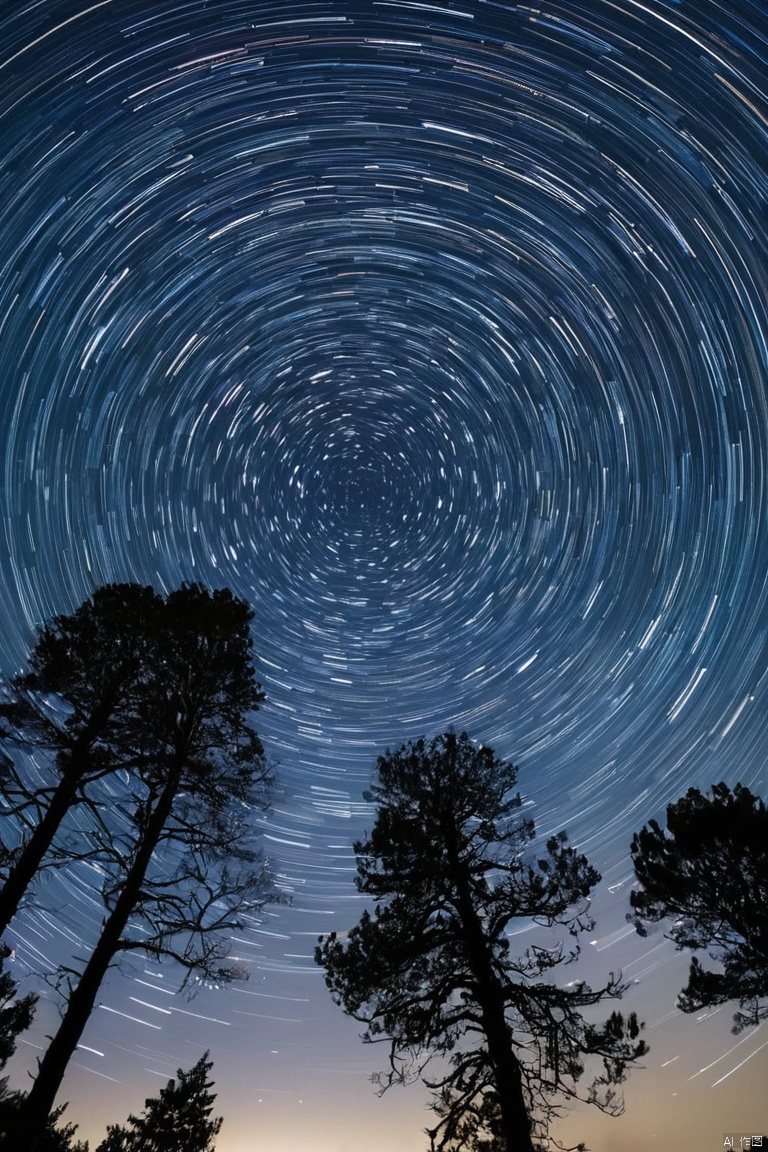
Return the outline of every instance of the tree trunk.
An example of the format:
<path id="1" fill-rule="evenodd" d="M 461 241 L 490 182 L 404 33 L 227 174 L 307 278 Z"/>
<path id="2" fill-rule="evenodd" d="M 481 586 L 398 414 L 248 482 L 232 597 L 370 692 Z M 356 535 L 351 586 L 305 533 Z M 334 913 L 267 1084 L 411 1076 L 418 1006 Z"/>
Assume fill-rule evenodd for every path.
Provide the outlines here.
<path id="1" fill-rule="evenodd" d="M 121 938 L 138 898 L 154 850 L 169 816 L 179 784 L 180 774 L 178 770 L 171 774 L 139 840 L 134 857 L 113 910 L 106 919 L 101 934 L 78 983 L 70 996 L 59 1028 L 40 1062 L 37 1076 L 24 1104 L 23 1123 L 28 1152 L 37 1152 L 43 1138 L 46 1125 L 70 1059 L 76 1049 L 93 1008 L 103 979 L 120 946 Z"/>
<path id="2" fill-rule="evenodd" d="M 455 852 L 453 856 L 454 876 L 457 888 L 457 904 L 467 946 L 469 963 L 478 986 L 477 1001 L 481 1011 L 482 1025 L 499 1101 L 504 1146 L 507 1152 L 534 1152 L 531 1120 L 525 1098 L 520 1064 L 515 1053 L 506 1019 L 504 990 L 493 967 L 491 951 L 492 942 L 487 937 L 474 905 L 468 880 Z"/>
<path id="3" fill-rule="evenodd" d="M 48 807 L 9 873 L 8 877 L 0 892 L 0 937 L 4 933 L 17 911 L 24 895 L 36 874 L 64 817 L 70 809 L 80 782 L 80 776 L 75 770 L 62 776 Z"/>
<path id="4" fill-rule="evenodd" d="M 524 1097 L 520 1065 L 514 1052 L 505 1017 L 503 998 L 499 987 L 489 989 L 489 995 L 485 1003 L 481 1005 L 483 1025 L 488 1047 L 488 1054 L 493 1068 L 501 1114 L 502 1132 L 507 1152 L 534 1152 L 531 1133 L 531 1121 Z"/>
<path id="5" fill-rule="evenodd" d="M 102 737 L 116 706 L 120 691 L 129 674 L 127 670 L 114 678 L 105 686 L 101 699 L 94 708 L 67 752 L 67 763 L 45 813 L 21 851 L 0 892 L 0 938 L 16 913 L 27 889 L 38 871 L 64 818 L 75 800 L 79 787 L 88 780 L 87 761 L 95 743 Z M 102 770 L 94 775 L 100 776 L 106 773 Z"/>

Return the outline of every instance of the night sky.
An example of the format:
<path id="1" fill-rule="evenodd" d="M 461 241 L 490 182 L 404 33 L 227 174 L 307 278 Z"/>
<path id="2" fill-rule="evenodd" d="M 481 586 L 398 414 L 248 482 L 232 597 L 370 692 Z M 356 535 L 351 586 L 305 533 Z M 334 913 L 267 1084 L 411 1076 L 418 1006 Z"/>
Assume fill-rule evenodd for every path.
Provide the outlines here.
<path id="1" fill-rule="evenodd" d="M 563 826 L 604 875 L 586 973 L 595 982 L 620 967 L 634 984 L 624 1003 L 645 1018 L 651 1054 L 627 1085 L 627 1115 L 611 1122 L 589 1109 L 571 1114 L 561 1133 L 600 1152 L 722 1148 L 723 1135 L 767 1128 L 768 1029 L 730 1036 L 731 1007 L 690 1019 L 674 1009 L 687 965 L 656 933 L 642 941 L 627 924 L 630 834 L 691 786 L 740 781 L 765 795 L 768 727 L 768 375 L 768 15 L 763 0 L 542 0 L 538 3 L 390 0 L 2 0 L 0 25 L 0 670 L 21 670 L 37 623 L 77 605 L 100 583 L 133 580 L 167 591 L 188 579 L 231 589 L 254 605 L 256 663 L 267 697 L 257 723 L 280 782 L 263 840 L 292 908 L 273 908 L 232 946 L 252 970 L 249 983 L 175 998 L 176 972 L 137 962 L 109 978 L 61 1093 L 91 1142 L 210 1047 L 224 1121 L 218 1152 L 421 1152 L 429 1116 L 419 1087 L 377 1098 L 366 1077 L 385 1060 L 331 1002 L 311 958 L 316 935 L 357 921 L 352 842 L 372 820 L 362 795 L 384 748 L 455 725 L 520 765 L 520 786 L 542 837 Z M 44 971 L 96 933 L 102 915 L 96 885 L 80 872 L 48 883 L 14 927 L 15 975 Z M 19 1085 L 56 1017 L 50 993 L 11 1068 Z"/>

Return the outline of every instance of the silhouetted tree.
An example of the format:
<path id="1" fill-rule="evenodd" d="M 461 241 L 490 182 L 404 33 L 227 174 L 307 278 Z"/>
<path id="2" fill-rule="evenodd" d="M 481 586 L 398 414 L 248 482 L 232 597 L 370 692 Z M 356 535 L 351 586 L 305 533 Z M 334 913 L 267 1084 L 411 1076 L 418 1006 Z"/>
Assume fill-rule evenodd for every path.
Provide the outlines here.
<path id="1" fill-rule="evenodd" d="M 127 1127 L 113 1125 L 108 1128 L 107 1136 L 97 1148 L 95 1152 L 215 1152 L 214 1141 L 222 1126 L 223 1118 L 212 1116 L 216 1094 L 210 1091 L 214 1082 L 208 1078 L 213 1066 L 206 1053 L 189 1071 L 177 1070 L 178 1080 L 170 1079 L 158 1096 L 146 1099 L 143 1114 L 138 1117 L 130 1114 Z"/>
<path id="2" fill-rule="evenodd" d="M 16 844 L 4 843 L 1 862 L 6 878 L 0 893 L 0 935 L 5 931 L 42 864 L 54 862 L 51 850 L 62 823 L 74 805 L 87 801 L 84 786 L 125 766 L 117 760 L 112 745 L 137 703 L 132 690 L 138 680 L 152 673 L 152 653 L 163 601 L 152 589 L 135 584 L 111 584 L 99 589 L 72 614 L 58 616 L 40 629 L 29 658 L 29 672 L 10 681 L 0 713 L 6 744 L 16 750 L 16 756 L 4 756 L 0 768 L 0 790 L 4 803 L 5 827 L 15 826 L 21 831 Z M 25 748 L 48 755 L 53 764 L 49 778 L 41 780 L 24 755 Z M 81 840 L 75 854 L 88 854 Z"/>
<path id="3" fill-rule="evenodd" d="M 131 1133 L 129 1129 L 119 1125 L 109 1125 L 107 1129 L 107 1134 L 105 1138 L 97 1147 L 96 1152 L 132 1152 L 132 1146 L 130 1142 Z"/>
<path id="4" fill-rule="evenodd" d="M 264 864 L 253 846 L 253 807 L 263 807 L 269 777 L 260 740 L 249 719 L 263 697 L 251 661 L 251 608 L 226 590 L 212 592 L 192 584 L 167 596 L 153 650 L 154 676 L 139 679 L 135 687 L 136 705 L 111 743 L 113 755 L 133 768 L 127 787 L 137 789 L 114 834 L 105 829 L 94 839 L 107 878 L 103 890 L 106 914 L 99 937 L 80 974 L 71 973 L 71 987 L 60 1026 L 40 1062 L 36 1078 L 26 1100 L 25 1120 L 28 1152 L 35 1152 L 44 1119 L 51 1110 L 68 1062 L 79 1041 L 107 969 L 117 956 L 132 951 L 175 960 L 191 975 L 226 981 L 243 973 L 226 962 L 232 931 L 243 928 L 245 917 L 266 899 Z"/>
<path id="5" fill-rule="evenodd" d="M 23 1093 L 15 1092 L 0 1096 L 0 1152 L 25 1152 L 28 1148 L 22 1116 L 26 1098 Z M 89 1152 L 88 1142 L 75 1140 L 75 1134 L 79 1125 L 69 1123 L 57 1126 L 68 1104 L 62 1104 L 52 1111 L 39 1138 L 38 1152 Z"/>
<path id="6" fill-rule="evenodd" d="M 4 1068 L 16 1048 L 17 1037 L 30 1026 L 34 1012 L 37 996 L 31 993 L 22 998 L 17 998 L 16 983 L 10 973 L 5 970 L 5 962 L 11 955 L 11 950 L 5 945 L 0 944 L 0 1069 Z M 0 1081 L 0 1095 L 5 1089 L 5 1081 Z"/>
<path id="7" fill-rule="evenodd" d="M 613 976 L 598 990 L 577 979 L 560 988 L 548 978 L 553 969 L 579 955 L 578 933 L 592 927 L 587 898 L 600 876 L 561 834 L 551 838 L 539 858 L 532 856 L 533 822 L 521 816 L 515 766 L 498 759 L 490 748 L 474 746 L 467 736 L 450 733 L 408 744 L 379 758 L 377 780 L 369 796 L 378 806 L 372 832 L 356 846 L 359 890 L 377 902 L 347 934 L 322 937 L 315 955 L 332 995 L 348 1014 L 367 1025 L 362 1039 L 389 1043 L 389 1070 L 377 1077 L 382 1090 L 420 1076 L 431 1090 L 439 1123 L 429 1131 L 433 1149 L 477 1147 L 502 1152 L 530 1152 L 556 1113 L 559 1098 L 585 1098 L 607 1112 L 620 1113 L 623 1104 L 617 1090 L 630 1064 L 646 1052 L 634 1014 L 626 1020 L 616 1011 L 602 1024 L 588 1023 L 581 1011 L 622 994 L 625 986 Z M 563 926 L 571 937 L 568 947 L 553 933 L 515 957 L 510 950 L 510 927 L 516 920 L 548 927 Z M 599 1063 L 585 1093 L 578 1087 L 590 1056 Z M 425 1073 L 434 1057 L 442 1057 L 437 1075 Z"/>
<path id="8" fill-rule="evenodd" d="M 647 934 L 646 923 L 670 920 L 666 933 L 679 949 L 706 950 L 722 970 L 712 971 L 704 968 L 696 956 L 691 959 L 688 983 L 677 1000 L 681 1009 L 688 1013 L 732 1000 L 738 1001 L 734 1031 L 768 1018 L 768 814 L 764 802 L 740 783 L 732 790 L 722 782 L 713 786 L 709 796 L 692 787 L 682 798 L 666 807 L 667 826 L 664 830 L 654 819 L 632 838 L 631 853 L 639 886 L 630 895 L 636 929 L 643 935 Z"/>

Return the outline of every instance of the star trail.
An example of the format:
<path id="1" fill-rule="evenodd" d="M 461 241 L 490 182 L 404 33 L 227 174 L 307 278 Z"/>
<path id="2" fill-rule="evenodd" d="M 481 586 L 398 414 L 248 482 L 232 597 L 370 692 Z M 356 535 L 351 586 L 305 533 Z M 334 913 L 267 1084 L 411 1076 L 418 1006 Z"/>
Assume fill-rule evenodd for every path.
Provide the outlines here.
<path id="1" fill-rule="evenodd" d="M 210 1047 L 224 1116 L 219 1152 L 252 1148 L 248 1106 L 271 1109 L 260 1146 L 282 1152 L 299 1140 L 299 1099 L 319 1152 L 352 1146 L 357 1114 L 365 1103 L 397 1148 L 421 1149 L 427 1114 L 405 1092 L 378 1102 L 363 1073 L 380 1065 L 330 1005 L 310 956 L 316 935 L 355 921 L 352 844 L 371 816 L 362 794 L 383 748 L 455 725 L 520 764 L 520 784 L 542 835 L 564 826 L 607 877 L 595 956 L 646 985 L 650 1070 L 634 1073 L 626 1099 L 653 1082 L 659 1113 L 678 1107 L 678 1139 L 694 1106 L 720 1130 L 759 1122 L 747 1072 L 765 1060 L 763 1032 L 733 1043 L 724 1020 L 690 1022 L 673 1009 L 681 961 L 656 937 L 640 942 L 624 922 L 631 834 L 689 786 L 739 780 L 765 795 L 768 698 L 766 471 L 768 464 L 768 19 L 760 0 L 565 0 L 550 3 L 272 0 L 6 0 L 0 14 L 0 468 L 0 659 L 5 674 L 22 668 L 35 625 L 109 581 L 137 580 L 167 591 L 186 579 L 231 589 L 254 605 L 257 666 L 267 697 L 258 725 L 280 783 L 263 841 L 293 907 L 276 907 L 236 945 L 253 971 L 250 983 L 183 1003 L 168 996 L 172 974 L 113 976 L 66 1086 L 72 1117 L 93 1142 L 202 1047 Z M 68 910 L 28 912 L 16 943 L 18 971 L 34 971 L 99 923 L 93 876 L 58 880 L 74 897 Z M 613 1125 L 631 1150 L 673 1146 L 638 1110 Z M 110 1108 L 87 1128 L 94 1077 L 107 1077 Z"/>

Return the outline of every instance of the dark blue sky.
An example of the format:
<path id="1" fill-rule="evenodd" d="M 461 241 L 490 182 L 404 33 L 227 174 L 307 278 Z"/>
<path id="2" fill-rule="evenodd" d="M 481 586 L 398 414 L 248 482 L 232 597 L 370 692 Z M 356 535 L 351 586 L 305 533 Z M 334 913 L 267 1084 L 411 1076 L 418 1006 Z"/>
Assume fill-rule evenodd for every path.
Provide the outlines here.
<path id="1" fill-rule="evenodd" d="M 630 834 L 688 787 L 726 779 L 766 792 L 767 362 L 768 18 L 760 1 L 564 0 L 552 3 L 199 0 L 5 0 L 0 13 L 0 571 L 0 661 L 6 673 L 22 667 L 34 626 L 109 580 L 137 580 L 166 590 L 187 579 L 231 588 L 255 606 L 257 666 L 267 694 L 259 726 L 281 783 L 264 841 L 294 902 L 236 944 L 254 973 L 248 985 L 177 1003 L 141 968 L 111 979 L 65 1088 L 72 1116 L 92 1139 L 210 1046 L 226 1118 L 219 1151 L 357 1148 L 419 1150 L 425 1115 L 418 1092 L 376 1100 L 364 1076 L 380 1062 L 328 1000 L 310 958 L 316 935 L 356 920 L 351 843 L 371 818 L 361 797 L 383 748 L 455 724 L 520 764 L 520 783 L 542 835 L 564 826 L 603 872 L 594 979 L 621 964 L 638 983 L 630 998 L 649 1022 L 649 1070 L 633 1075 L 627 1117 L 595 1133 L 594 1149 L 643 1150 L 703 1135 L 757 1126 L 750 1071 L 767 1069 L 762 1030 L 732 1049 L 727 1010 L 696 1023 L 673 1010 L 682 963 L 660 943 L 626 935 Z M 64 880 L 17 926 L 18 970 L 37 970 L 99 926 L 95 890 L 83 877 Z M 588 1122 L 574 1119 L 565 1135 L 580 1140 Z"/>

